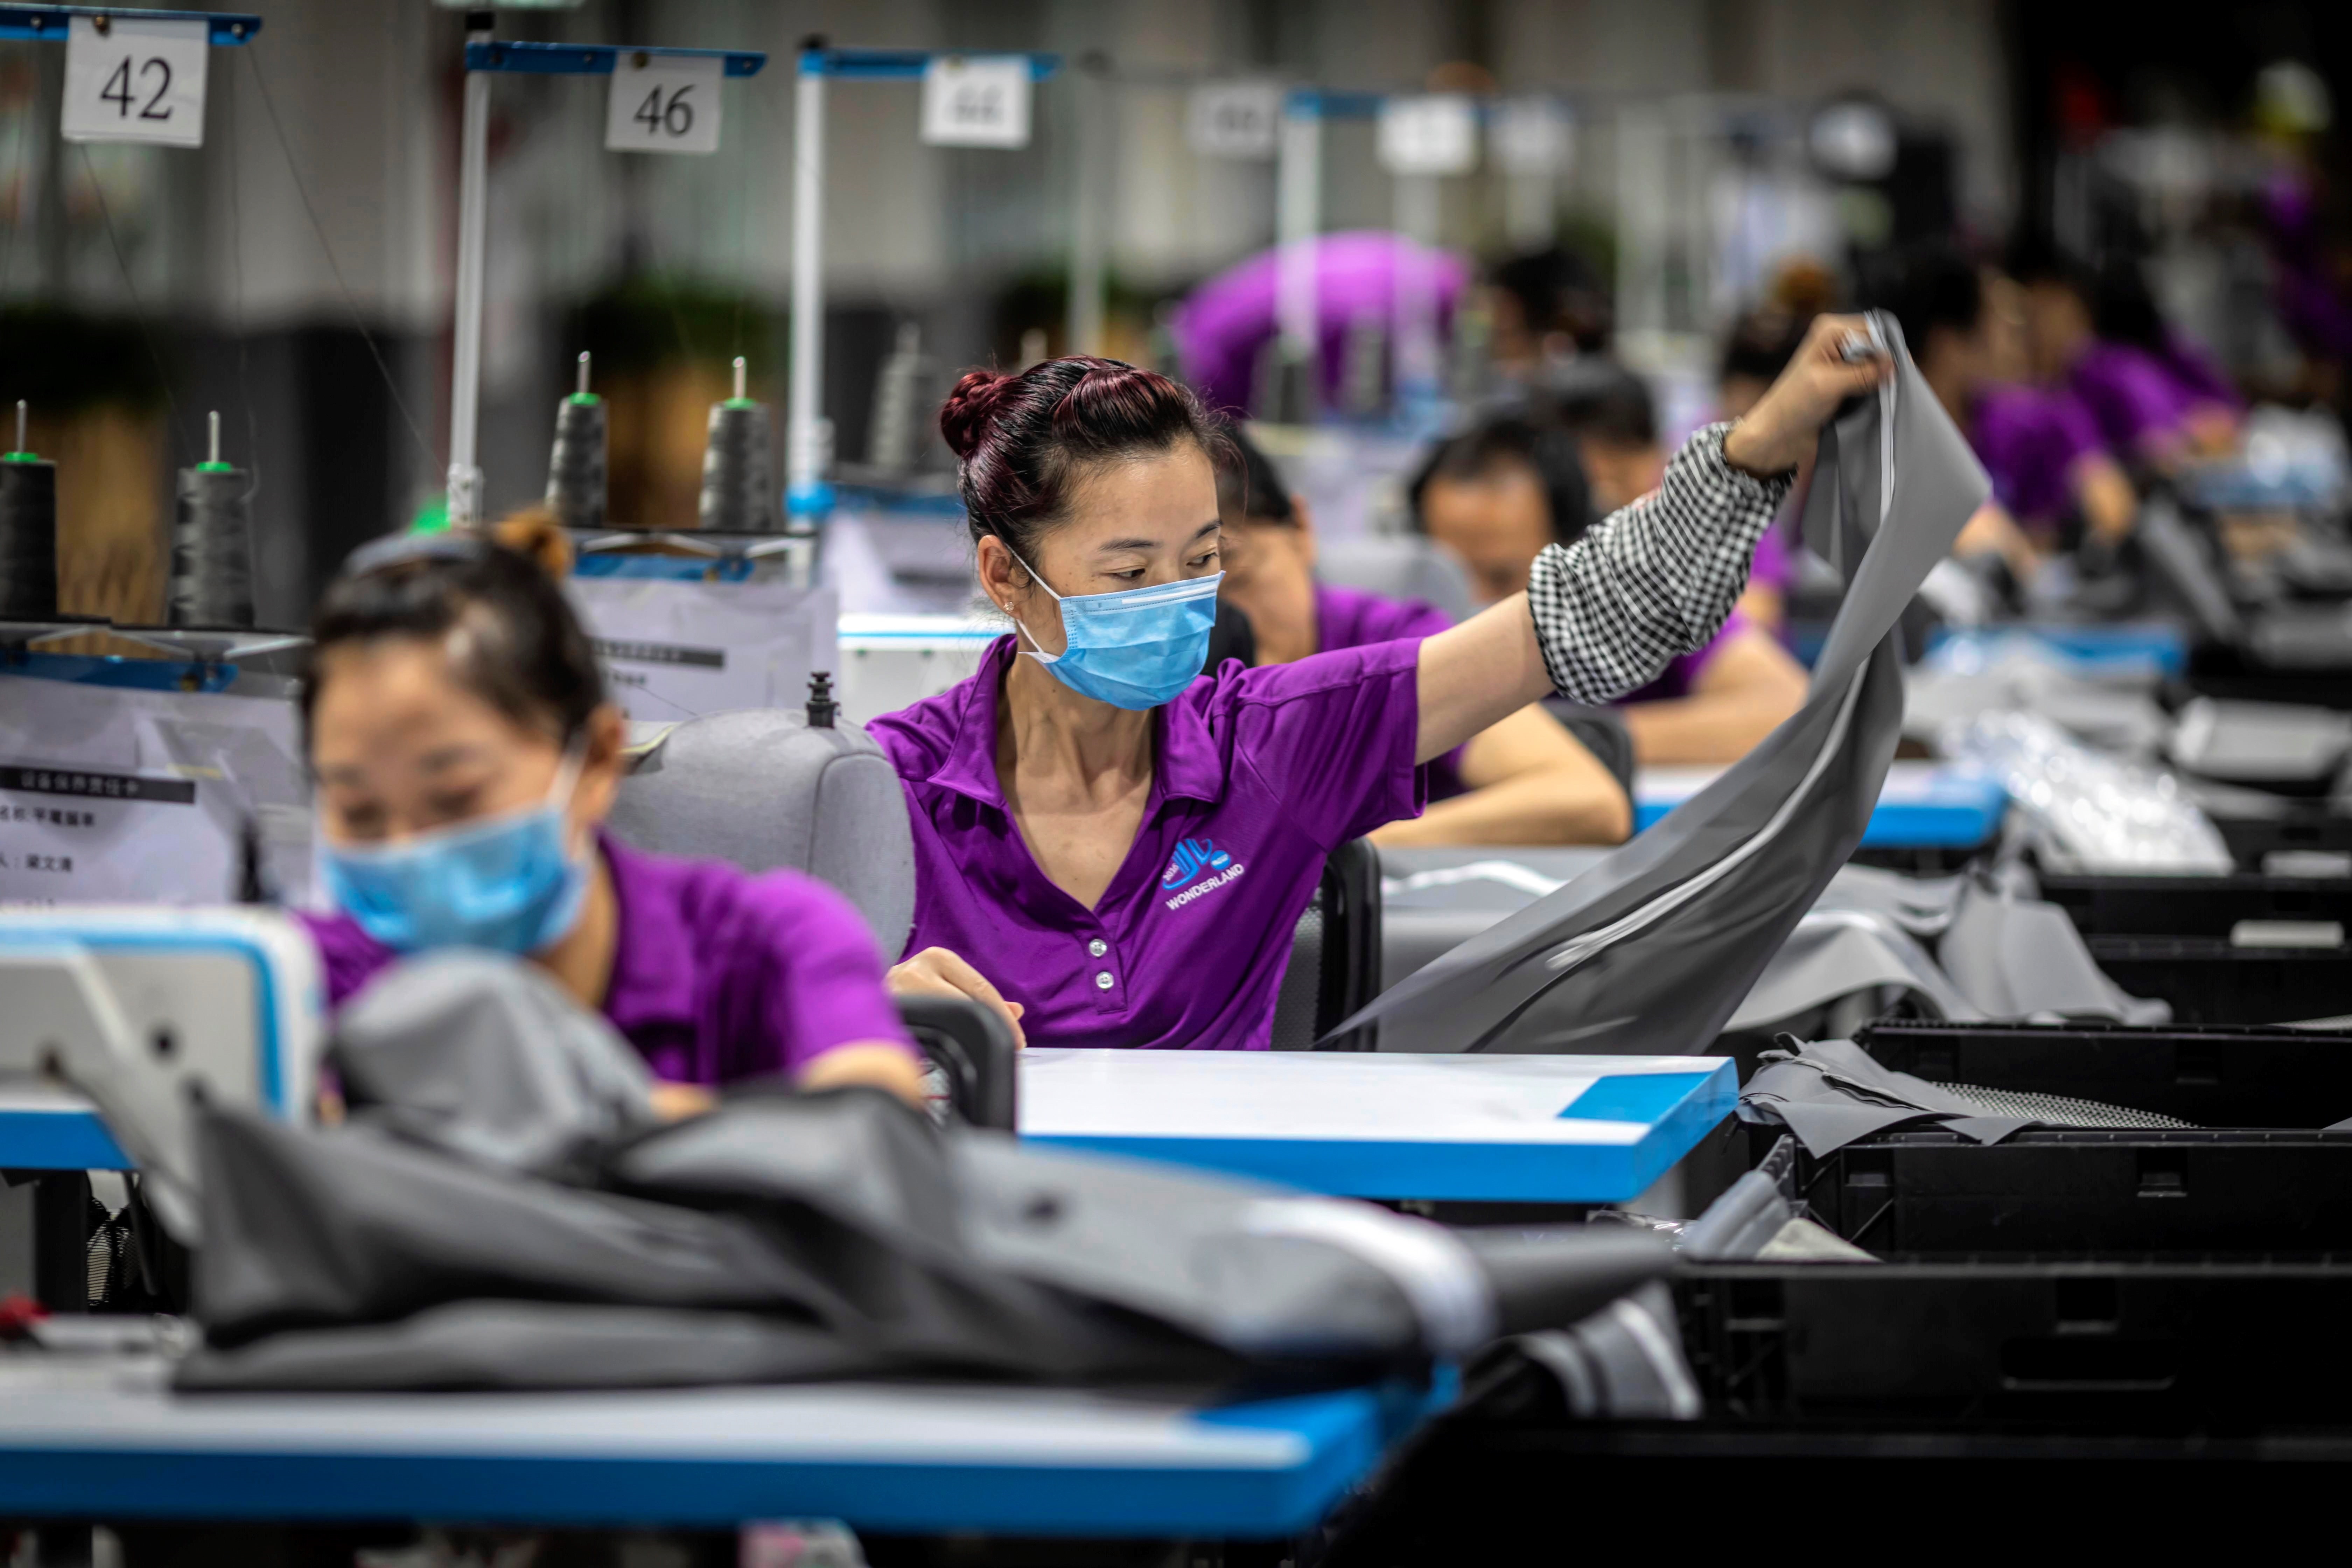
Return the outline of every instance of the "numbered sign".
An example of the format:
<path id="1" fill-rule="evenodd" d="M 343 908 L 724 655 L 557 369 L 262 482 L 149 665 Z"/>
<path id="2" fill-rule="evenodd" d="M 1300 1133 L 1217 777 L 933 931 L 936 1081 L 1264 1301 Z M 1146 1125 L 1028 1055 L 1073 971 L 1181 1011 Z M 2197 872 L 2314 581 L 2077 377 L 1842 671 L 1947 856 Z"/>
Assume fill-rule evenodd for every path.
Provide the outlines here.
<path id="1" fill-rule="evenodd" d="M 206 75 L 209 57 L 208 26 L 203 20 L 157 21 L 115 15 L 105 18 L 74 16 L 69 22 L 61 132 L 66 141 L 146 142 L 193 148 L 203 145 Z"/>
<path id="2" fill-rule="evenodd" d="M 1553 175 L 1565 171 L 1572 154 L 1572 127 L 1563 106 L 1549 99 L 1521 99 L 1497 105 L 1489 125 L 1490 148 L 1496 163 L 1510 174 Z"/>
<path id="3" fill-rule="evenodd" d="M 1206 156 L 1249 160 L 1269 160 L 1276 157 L 1282 105 L 1282 89 L 1274 83 L 1243 81 L 1204 84 L 1192 89 L 1188 103 L 1187 132 L 1189 143 L 1197 153 Z"/>
<path id="4" fill-rule="evenodd" d="M 1383 102 L 1378 123 L 1377 150 L 1381 164 L 1390 174 L 1399 175 L 1453 175 L 1467 173 L 1476 164 L 1477 126 L 1475 106 L 1468 98 L 1449 93 L 1391 98 Z"/>
<path id="5" fill-rule="evenodd" d="M 928 62 L 922 86 L 921 140 L 927 144 L 1013 149 L 1026 146 L 1030 138 L 1032 79 L 1028 59 L 1017 57 L 934 57 Z"/>
<path id="6" fill-rule="evenodd" d="M 723 58 L 717 57 L 669 56 L 624 52 L 615 60 L 609 91 L 605 145 L 609 151 L 709 154 L 719 147 Z"/>

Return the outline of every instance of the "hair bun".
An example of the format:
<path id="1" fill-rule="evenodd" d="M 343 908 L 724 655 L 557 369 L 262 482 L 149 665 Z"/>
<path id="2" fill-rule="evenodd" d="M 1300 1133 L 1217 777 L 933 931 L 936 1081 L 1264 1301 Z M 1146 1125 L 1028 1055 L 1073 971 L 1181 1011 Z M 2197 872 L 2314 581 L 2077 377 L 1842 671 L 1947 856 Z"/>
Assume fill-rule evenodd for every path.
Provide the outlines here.
<path id="1" fill-rule="evenodd" d="M 985 369 L 964 374 L 940 408 L 939 422 L 940 432 L 960 460 L 969 459 L 979 447 L 985 431 L 1017 380 L 1016 376 Z"/>
<path id="2" fill-rule="evenodd" d="M 493 543 L 530 560 L 550 577 L 560 580 L 570 574 L 573 554 L 569 534 L 553 512 L 542 505 L 520 509 L 498 521 L 488 531 Z"/>

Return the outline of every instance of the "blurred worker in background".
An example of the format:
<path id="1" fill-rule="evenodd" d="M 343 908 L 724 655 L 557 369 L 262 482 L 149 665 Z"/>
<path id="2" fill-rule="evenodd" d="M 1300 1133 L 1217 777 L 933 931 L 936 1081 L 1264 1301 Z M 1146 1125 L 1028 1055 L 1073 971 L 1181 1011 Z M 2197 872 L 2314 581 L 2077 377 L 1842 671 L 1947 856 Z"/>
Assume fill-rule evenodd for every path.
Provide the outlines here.
<path id="1" fill-rule="evenodd" d="M 2028 242 L 2016 248 L 2010 270 L 2023 290 L 2025 339 L 2029 370 L 2035 384 L 2047 392 L 2069 395 L 2087 412 L 2105 447 L 2121 463 L 2159 473 L 2173 473 L 2197 456 L 2230 450 L 2235 443 L 2234 409 L 2216 409 L 2211 398 L 2147 347 L 2102 336 L 2095 310 L 2099 285 L 2087 269 L 2044 243 Z M 2132 326 L 2163 342 L 2162 324 L 2136 317 Z"/>
<path id="2" fill-rule="evenodd" d="M 1955 555 L 2000 554 L 2021 581 L 2031 577 L 2042 556 L 2060 548 L 2077 522 L 2093 538 L 2111 544 L 2129 532 L 2137 512 L 2137 495 L 2080 404 L 2067 393 L 2020 384 L 2011 378 L 2025 367 L 2015 306 L 1995 307 L 1993 300 L 2013 300 L 2016 291 L 1951 246 L 1929 243 L 1900 256 L 1882 299 L 1896 318 L 1922 376 L 1969 442 L 1993 481 L 1994 497 L 1962 532 Z"/>
<path id="3" fill-rule="evenodd" d="M 1590 527 L 1597 511 L 1579 458 L 1579 440 L 1565 428 L 1519 413 L 1492 416 L 1436 447 L 1417 476 L 1410 491 L 1415 526 L 1466 561 L 1481 596 L 1492 603 L 1525 588 L 1534 556 L 1549 544 L 1572 542 Z M 1647 765 L 1717 763 L 1737 760 L 1801 705 L 1806 689 L 1805 672 L 1767 630 L 1736 609 L 1714 637 L 1697 650 L 1674 658 L 1658 678 L 1618 703 L 1641 763 Z"/>
<path id="4" fill-rule="evenodd" d="M 1323 651 L 1436 635 L 1453 624 L 1445 613 L 1424 602 L 1392 599 L 1315 580 L 1316 539 L 1307 501 L 1289 491 L 1272 462 L 1238 429 L 1217 464 L 1224 598 L 1246 612 L 1255 634 L 1258 665 L 1288 663 Z M 1631 803 L 1625 789 L 1590 749 L 1538 706 L 1530 705 L 1427 765 L 1429 805 L 1422 816 L 1391 823 L 1369 836 L 1383 846 L 1609 844 L 1622 841 L 1631 829 Z"/>
<path id="5" fill-rule="evenodd" d="M 1574 251 L 1557 246 L 1512 258 L 1495 267 L 1487 290 L 1492 324 L 1491 356 L 1494 368 L 1507 381 L 1527 389 L 1543 387 L 1553 374 L 1579 359 L 1608 354 L 1614 329 L 1609 292 L 1591 262 Z"/>

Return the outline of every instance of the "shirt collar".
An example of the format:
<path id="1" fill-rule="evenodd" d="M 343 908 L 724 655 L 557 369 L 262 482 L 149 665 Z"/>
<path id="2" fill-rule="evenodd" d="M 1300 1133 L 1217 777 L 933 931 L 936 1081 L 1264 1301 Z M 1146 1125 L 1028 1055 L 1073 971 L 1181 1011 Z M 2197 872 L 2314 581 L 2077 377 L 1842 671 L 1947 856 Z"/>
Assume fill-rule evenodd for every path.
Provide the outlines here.
<path id="1" fill-rule="evenodd" d="M 615 945 L 603 1010 L 607 1019 L 625 1032 L 640 1026 L 660 1024 L 689 1026 L 695 1022 L 695 945 L 662 864 L 600 831 L 598 841 L 615 899 Z"/>
<path id="2" fill-rule="evenodd" d="M 1003 679 L 1014 653 L 1014 638 L 1007 635 L 991 645 L 973 677 L 963 685 L 954 733 L 942 762 L 926 782 L 961 795 L 1001 812 L 1007 809 L 996 765 L 996 738 Z M 1159 728 L 1152 804 L 1172 797 L 1213 803 L 1221 798 L 1224 778 L 1216 741 L 1198 707 L 1184 695 L 1155 710 Z"/>

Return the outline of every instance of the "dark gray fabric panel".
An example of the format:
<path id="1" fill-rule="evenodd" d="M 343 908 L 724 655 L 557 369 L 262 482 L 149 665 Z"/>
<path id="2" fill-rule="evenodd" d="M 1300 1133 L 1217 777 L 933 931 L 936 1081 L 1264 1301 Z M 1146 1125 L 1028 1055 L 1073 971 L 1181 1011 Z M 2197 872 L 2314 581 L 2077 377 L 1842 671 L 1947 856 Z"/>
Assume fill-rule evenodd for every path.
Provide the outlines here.
<path id="1" fill-rule="evenodd" d="M 1915 591 L 1990 490 L 1983 471 L 1908 359 L 1892 321 L 1872 318 L 1898 363 L 1891 384 L 1843 412 L 1824 432 L 1804 521 L 1809 542 L 1851 580 L 1802 708 L 1748 756 L 1670 816 L 1559 890 L 1509 917 L 1412 975 L 1341 1027 L 1376 1024 L 1385 1050 L 1696 1051 L 1714 1040 L 1787 936 L 1860 841 L 1893 755 L 1904 709 L 1897 623 Z M 1547 995 L 1547 1009 L 1580 1021 L 1523 1046 L 1502 1037 L 1511 1024 Z"/>

